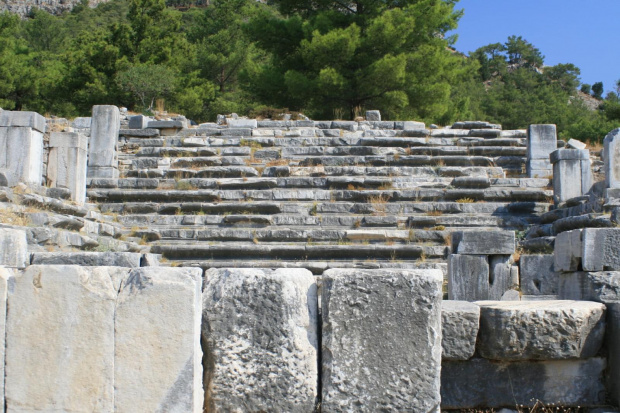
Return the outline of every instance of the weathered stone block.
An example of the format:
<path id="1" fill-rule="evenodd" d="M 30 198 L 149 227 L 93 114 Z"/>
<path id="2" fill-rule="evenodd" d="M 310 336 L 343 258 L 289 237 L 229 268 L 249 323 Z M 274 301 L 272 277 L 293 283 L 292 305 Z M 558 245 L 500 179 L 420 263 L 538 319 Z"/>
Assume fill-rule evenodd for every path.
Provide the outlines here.
<path id="1" fill-rule="evenodd" d="M 559 298 L 565 300 L 581 300 L 602 302 L 606 304 L 611 302 L 620 301 L 620 272 L 613 271 L 595 272 L 585 272 L 580 271 L 560 274 L 559 280 L 558 293 Z"/>
<path id="2" fill-rule="evenodd" d="M 362 408 L 368 411 L 410 411 L 439 412 L 439 378 L 441 358 L 441 270 L 420 270 L 414 271 L 392 270 L 373 271 L 363 270 L 329 270 L 324 273 L 322 298 L 323 318 L 322 352 L 323 370 L 322 376 L 323 394 L 321 407 L 324 412 L 354 411 Z"/>
<path id="3" fill-rule="evenodd" d="M 493 255 L 488 257 L 489 267 L 489 280 L 488 278 L 489 289 L 488 300 L 496 300 L 509 299 L 504 295 L 510 290 L 516 292 L 515 288 L 518 288 L 519 284 L 518 274 L 514 275 L 513 271 L 516 267 L 513 268 L 511 255 Z"/>
<path id="4" fill-rule="evenodd" d="M 586 360 L 536 361 L 514 362 L 498 362 L 482 359 L 474 359 L 467 361 L 451 361 L 442 363 L 441 389 L 442 409 L 460 409 L 482 407 L 490 408 L 520 405 L 531 406 L 538 400 L 546 404 L 554 404 L 564 406 L 586 406 L 598 405 L 605 402 L 605 388 L 603 382 L 603 372 L 606 367 L 606 360 L 598 357 Z"/>
<path id="5" fill-rule="evenodd" d="M 608 352 L 608 394 L 610 395 L 611 401 L 617 405 L 620 404 L 620 302 L 607 303 L 607 324 L 606 339 Z"/>
<path id="6" fill-rule="evenodd" d="M 43 133 L 46 131 L 46 121 L 44 117 L 36 112 L 22 111 L 9 111 L 5 110 L 0 112 L 0 127 L 17 127 L 30 128 L 36 131 Z"/>
<path id="7" fill-rule="evenodd" d="M 258 127 L 257 120 L 253 119 L 249 119 L 239 118 L 237 119 L 229 118 L 228 117 L 227 122 L 229 128 L 247 128 L 254 129 Z"/>
<path id="8" fill-rule="evenodd" d="M 620 127 L 611 131 L 604 139 L 604 160 L 605 182 L 606 188 L 620 188 Z"/>
<path id="9" fill-rule="evenodd" d="M 582 255 L 582 267 L 584 271 L 620 270 L 620 228 L 584 228 L 582 234 L 582 244 L 583 248 Z"/>
<path id="10" fill-rule="evenodd" d="M 146 129 L 148 125 L 149 122 L 153 120 L 153 119 L 143 115 L 135 115 L 137 116 L 132 116 L 129 118 L 128 127 L 130 129 Z"/>
<path id="11" fill-rule="evenodd" d="M 81 412 L 112 412 L 114 408 L 114 329 L 115 303 L 118 287 L 113 281 L 120 278 L 119 270 L 113 267 L 89 268 L 74 266 L 29 266 L 21 276 L 15 278 L 14 287 L 9 291 L 6 342 L 6 404 L 8 412 L 62 411 Z"/>
<path id="12" fill-rule="evenodd" d="M 582 244 L 582 229 L 558 233 L 555 240 L 554 255 L 554 271 L 575 271 L 580 267 L 583 249 Z"/>
<path id="13" fill-rule="evenodd" d="M 599 351 L 603 340 L 605 324 L 605 306 L 599 303 L 584 301 L 565 301 L 522 302 L 516 301 L 480 301 L 476 302 L 480 307 L 480 339 L 478 345 L 478 351 L 482 357 L 495 360 L 545 360 L 593 357 Z"/>
<path id="14" fill-rule="evenodd" d="M 88 167 L 88 177 L 99 178 L 115 178 L 118 173 L 113 171 L 118 169 L 118 161 L 116 151 L 118 138 L 118 134 L 120 127 L 120 114 L 119 110 L 116 106 L 106 105 L 97 105 L 93 107 L 89 148 Z"/>
<path id="15" fill-rule="evenodd" d="M 568 148 L 577 149 L 581 150 L 586 149 L 587 145 L 584 143 L 578 140 L 574 139 L 569 139 L 568 143 L 567 141 L 567 146 Z"/>
<path id="16" fill-rule="evenodd" d="M 549 154 L 557 149 L 557 139 L 556 126 L 551 124 L 543 124 L 541 125 L 530 125 L 528 129 L 527 138 L 527 172 L 529 177 L 534 177 L 537 175 L 541 177 L 546 175 L 541 174 L 542 171 L 551 171 L 551 165 L 549 162 Z M 542 160 L 543 162 L 535 165 L 531 162 L 535 160 Z"/>
<path id="17" fill-rule="evenodd" d="M 52 132 L 50 136 L 49 147 L 49 154 L 47 172 L 47 178 L 50 187 L 68 189 L 71 194 L 71 199 L 79 205 L 83 205 L 86 197 L 86 179 L 88 138 L 84 135 L 77 133 L 68 133 Z"/>
<path id="18" fill-rule="evenodd" d="M 14 283 L 14 274 L 12 270 L 0 267 L 0 360 L 5 360 L 6 334 L 6 325 L 7 303 L 9 284 Z M 5 400 L 5 361 L 0 364 L 0 402 L 2 407 L 2 411 L 4 412 Z"/>
<path id="19" fill-rule="evenodd" d="M 457 301 L 447 300 L 442 302 L 442 360 L 466 360 L 470 358 L 474 355 L 476 341 L 479 329 L 480 308 L 475 304 L 463 301 Z"/>
<path id="20" fill-rule="evenodd" d="M 42 180 L 43 150 L 43 133 L 29 127 L 0 127 L 0 168 L 11 171 L 16 179 L 21 182 L 28 184 L 40 185 Z"/>
<path id="21" fill-rule="evenodd" d="M 592 186 L 592 181 L 591 164 L 588 150 L 568 149 L 560 149 L 551 153 L 550 158 L 553 165 L 553 180 L 554 196 L 557 202 L 563 202 L 569 199 L 581 196 L 588 193 Z"/>
<path id="22" fill-rule="evenodd" d="M 521 255 L 519 264 L 520 266 L 520 285 L 522 293 L 526 295 L 553 295 L 557 294 L 558 288 L 558 277 L 554 270 L 554 255 L 549 254 L 547 255 Z"/>
<path id="23" fill-rule="evenodd" d="M 199 413 L 203 411 L 202 368 L 202 352 L 200 344 L 202 270 L 198 268 L 179 268 L 147 267 L 132 270 L 119 290 L 115 316 L 114 369 L 114 412 L 188 412 Z"/>
<path id="24" fill-rule="evenodd" d="M 425 128 L 425 124 L 424 122 L 412 121 L 396 121 L 395 124 L 394 129 L 399 130 L 424 130 Z"/>
<path id="25" fill-rule="evenodd" d="M 36 252 L 32 254 L 31 264 L 36 265 L 69 265 L 92 266 L 110 266 L 134 268 L 139 268 L 142 254 L 137 253 L 121 252 L 72 252 L 68 253 L 62 252 Z"/>
<path id="26" fill-rule="evenodd" d="M 305 269 L 284 269 L 272 270 L 250 269 L 209 269 L 205 275 L 205 286 L 203 294 L 203 342 L 205 346 L 205 410 L 210 411 L 266 411 L 311 412 L 315 409 L 318 387 L 318 337 L 317 333 L 318 321 L 317 289 L 313 275 Z"/>
<path id="27" fill-rule="evenodd" d="M 89 129 L 91 126 L 92 117 L 78 117 L 74 119 L 72 123 L 72 127 L 76 129 Z"/>
<path id="28" fill-rule="evenodd" d="M 31 263 L 28 251 L 27 236 L 26 232 L 21 230 L 8 228 L 0 228 L 0 266 L 3 266 L 13 268 L 24 268 Z"/>
<path id="29" fill-rule="evenodd" d="M 381 114 L 379 110 L 368 110 L 370 111 L 366 111 L 366 120 L 369 121 L 376 122 L 380 122 L 381 120 Z"/>
<path id="30" fill-rule="evenodd" d="M 515 253 L 515 235 L 514 231 L 456 231 L 452 233 L 452 245 L 454 254 L 467 254 L 476 255 L 480 254 L 489 255 L 509 255 Z"/>
<path id="31" fill-rule="evenodd" d="M 487 256 L 481 255 L 467 255 L 451 254 L 448 259 L 448 296 L 450 300 L 474 301 L 487 299 L 489 294 L 489 265 Z"/>

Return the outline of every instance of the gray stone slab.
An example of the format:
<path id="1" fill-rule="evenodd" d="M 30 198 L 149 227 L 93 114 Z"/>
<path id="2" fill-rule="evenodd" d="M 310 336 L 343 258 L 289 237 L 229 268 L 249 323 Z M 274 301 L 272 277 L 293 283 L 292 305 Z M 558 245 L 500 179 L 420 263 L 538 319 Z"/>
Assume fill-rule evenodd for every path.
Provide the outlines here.
<path id="1" fill-rule="evenodd" d="M 0 127 L 0 168 L 5 169 L 12 172 L 16 180 L 27 184 L 40 185 L 42 181 L 43 151 L 43 133 L 29 127 L 15 127 Z"/>
<path id="2" fill-rule="evenodd" d="M 114 371 L 114 323 L 118 280 L 128 270 L 111 267 L 89 268 L 74 266 L 29 266 L 15 281 L 9 293 L 6 332 L 6 380 L 5 384 L 6 406 L 8 412 L 114 412 L 114 394 L 115 390 Z"/>
<path id="3" fill-rule="evenodd" d="M 551 161 L 553 164 L 553 181 L 554 195 L 556 202 L 563 202 L 573 198 L 581 196 L 588 193 L 592 186 L 591 164 L 588 150 L 566 149 L 561 149 L 551 153 Z"/>
<path id="4" fill-rule="evenodd" d="M 114 411 L 118 413 L 127 412 L 178 412 L 203 413 L 202 356 L 200 337 L 202 311 L 201 307 L 202 270 L 197 268 L 146 267 L 132 270 L 120 288 L 114 316 L 115 339 L 114 344 Z"/>
<path id="5" fill-rule="evenodd" d="M 561 406 L 593 406 L 603 404 L 605 400 L 605 389 L 603 381 L 603 372 L 606 367 L 606 360 L 602 358 L 594 358 L 585 360 L 537 361 L 513 362 L 497 362 L 479 358 L 466 361 L 451 361 L 442 363 L 441 391 L 442 409 L 461 409 L 482 407 L 489 408 L 518 405 L 531 406 L 538 401 L 547 404 L 553 404 Z"/>
<path id="6" fill-rule="evenodd" d="M 152 128 L 145 128 L 143 129 L 119 129 L 119 135 L 121 136 L 141 138 L 152 138 L 160 136 L 160 130 Z"/>
<path id="7" fill-rule="evenodd" d="M 517 267 L 512 265 L 513 263 L 511 255 L 492 255 L 488 257 L 489 267 L 489 278 L 488 282 L 489 286 L 489 293 L 486 299 L 491 300 L 500 300 L 509 299 L 510 295 L 506 295 L 507 292 L 514 291 L 518 293 L 516 290 L 519 286 L 518 271 L 515 275 L 514 271 Z"/>
<path id="8" fill-rule="evenodd" d="M 584 143 L 578 140 L 574 139 L 569 139 L 568 143 L 567 141 L 567 146 L 568 148 L 577 149 L 581 150 L 586 149 L 587 145 Z"/>
<path id="9" fill-rule="evenodd" d="M 46 129 L 46 119 L 41 115 L 35 112 L 23 111 L 9 111 L 5 110 L 0 112 L 0 127 L 19 127 L 30 128 L 41 133 L 45 133 Z"/>
<path id="10" fill-rule="evenodd" d="M 92 266 L 112 266 L 134 268 L 140 267 L 141 254 L 137 253 L 121 252 L 34 252 L 31 258 L 31 264 L 42 265 L 69 265 Z"/>
<path id="11" fill-rule="evenodd" d="M 558 295 L 560 299 L 573 300 L 581 300 L 602 302 L 606 304 L 613 302 L 620 302 L 620 272 L 614 271 L 591 272 L 575 271 L 576 272 L 563 273 L 559 275 Z"/>
<path id="12" fill-rule="evenodd" d="M 381 114 L 379 110 L 369 110 L 367 111 L 366 112 L 366 120 L 369 121 L 376 122 L 380 122 L 381 120 Z"/>
<path id="13" fill-rule="evenodd" d="M 50 187 L 70 190 L 71 200 L 79 205 L 83 205 L 86 198 L 87 153 L 88 139 L 85 135 L 77 133 L 71 133 L 53 132 L 50 135 L 49 146 L 49 152 L 47 170 L 47 182 Z"/>
<path id="14" fill-rule="evenodd" d="M 584 271 L 620 270 L 620 228 L 584 228 L 582 234 L 582 267 Z"/>
<path id="15" fill-rule="evenodd" d="M 17 229 L 5 228 L 0 228 L 0 266 L 22 269 L 23 268 L 30 264 L 30 259 L 28 249 L 27 235 L 25 231 Z"/>
<path id="16" fill-rule="evenodd" d="M 620 404 L 620 302 L 607 303 L 607 321 L 606 340 L 608 351 L 608 371 L 607 386 L 611 401 L 617 405 Z"/>
<path id="17" fill-rule="evenodd" d="M 14 274 L 12 270 L 0 267 L 0 359 L 5 361 L 6 333 L 6 326 L 7 304 L 9 286 L 12 286 L 14 282 Z M 5 400 L 5 362 L 0 363 L 0 402 L 3 407 L 4 412 Z"/>
<path id="18" fill-rule="evenodd" d="M 205 410 L 210 411 L 265 411 L 314 412 L 318 390 L 318 316 L 317 289 L 314 278 L 309 271 L 302 269 L 232 269 L 211 269 L 206 272 L 203 299 L 203 342 L 205 346 Z"/>
<path id="19" fill-rule="evenodd" d="M 466 360 L 470 358 L 474 355 L 477 336 L 479 329 L 480 308 L 475 304 L 464 301 L 446 300 L 442 302 L 442 360 Z"/>
<path id="20" fill-rule="evenodd" d="M 163 121 L 153 120 L 148 122 L 147 128 L 158 129 L 166 129 L 179 130 L 187 127 L 187 123 L 179 120 Z"/>
<path id="21" fill-rule="evenodd" d="M 488 299 L 489 293 L 489 268 L 488 257 L 484 255 L 467 255 L 451 254 L 448 259 L 448 296 L 450 300 L 473 301 Z"/>
<path id="22" fill-rule="evenodd" d="M 143 129 L 147 128 L 148 124 L 152 119 L 146 116 L 142 115 L 135 115 L 137 116 L 133 116 L 129 117 L 128 128 L 131 129 Z"/>
<path id="23" fill-rule="evenodd" d="M 575 271 L 580 267 L 583 250 L 582 241 L 582 232 L 581 228 L 576 230 L 568 231 L 557 234 L 555 241 L 554 254 L 554 271 Z"/>
<path id="24" fill-rule="evenodd" d="M 565 160 L 590 160 L 590 155 L 589 150 L 583 149 L 559 149 L 552 152 L 549 156 L 552 164 Z"/>
<path id="25" fill-rule="evenodd" d="M 116 106 L 106 105 L 93 105 L 91 131 L 89 144 L 88 165 L 88 177 L 99 178 L 116 178 L 114 169 L 118 169 L 117 148 L 118 134 L 120 127 L 120 114 L 119 110 Z"/>
<path id="26" fill-rule="evenodd" d="M 452 247 L 455 254 L 468 254 L 476 255 L 480 254 L 489 255 L 509 255 L 515 253 L 515 235 L 514 231 L 456 231 L 452 233 Z"/>
<path id="27" fill-rule="evenodd" d="M 551 124 L 543 124 L 541 125 L 530 125 L 528 129 L 527 138 L 527 172 L 529 177 L 534 177 L 536 171 L 550 170 L 549 161 L 549 154 L 557 149 L 557 139 L 556 126 Z M 542 160 L 544 163 L 535 165 L 531 162 L 534 160 Z M 540 176 L 544 175 L 536 174 Z"/>
<path id="28" fill-rule="evenodd" d="M 554 270 L 554 255 L 550 254 L 544 255 L 521 255 L 519 263 L 520 271 L 520 285 L 522 293 L 526 295 L 556 295 L 558 291 L 558 276 Z"/>
<path id="29" fill-rule="evenodd" d="M 357 411 L 362 407 L 368 411 L 397 411 L 438 412 L 440 399 L 439 392 L 439 378 L 441 359 L 441 291 L 442 275 L 440 270 L 376 270 L 343 270 L 327 270 L 323 275 L 322 294 L 323 322 L 322 345 L 322 380 L 323 394 L 321 408 L 323 412 Z"/>
<path id="30" fill-rule="evenodd" d="M 73 128 L 78 129 L 88 129 L 91 127 L 91 123 L 92 119 L 91 117 L 76 117 L 71 124 Z"/>
<path id="31" fill-rule="evenodd" d="M 587 301 L 558 300 L 558 301 L 525 302 L 517 301 L 480 301 L 476 302 L 480 307 L 480 338 L 477 349 L 482 357 L 495 360 L 549 360 L 594 357 L 601 347 L 605 330 L 605 308 L 603 304 Z"/>
<path id="32" fill-rule="evenodd" d="M 253 119 L 247 119 L 241 118 L 235 119 L 231 118 L 227 118 L 227 123 L 229 128 L 249 128 L 253 129 L 258 127 L 258 125 L 257 120 Z"/>
<path id="33" fill-rule="evenodd" d="M 616 128 L 604 137 L 604 161 L 605 183 L 606 188 L 620 188 L 620 128 Z"/>

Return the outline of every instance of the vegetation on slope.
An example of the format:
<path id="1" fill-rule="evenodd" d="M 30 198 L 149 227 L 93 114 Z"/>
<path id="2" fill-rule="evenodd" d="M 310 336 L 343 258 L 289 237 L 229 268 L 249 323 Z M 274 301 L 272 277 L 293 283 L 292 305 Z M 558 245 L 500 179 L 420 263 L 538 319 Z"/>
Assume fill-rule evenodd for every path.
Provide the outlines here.
<path id="1" fill-rule="evenodd" d="M 491 44 L 464 56 L 451 49 L 454 40 L 446 34 L 457 26 L 460 14 L 453 9 L 457 0 L 407 0 L 396 2 L 321 0 L 313 2 L 302 0 L 273 0 L 265 4 L 251 0 L 213 0 L 205 7 L 190 7 L 183 11 L 166 5 L 164 0 L 115 0 L 89 9 L 86 1 L 59 17 L 35 10 L 25 21 L 8 14 L 0 14 L 0 107 L 69 116 L 86 115 L 94 104 L 119 104 L 141 112 L 151 110 L 156 99 L 164 99 L 168 110 L 182 112 L 197 121 L 212 120 L 219 113 L 271 113 L 271 106 L 304 112 L 313 118 L 352 118 L 368 109 L 380 109 L 386 119 L 415 119 L 442 124 L 468 119 L 482 119 L 502 124 L 507 128 L 523 128 L 532 123 L 556 123 L 563 136 L 586 140 L 600 140 L 610 129 L 620 126 L 619 89 L 602 98 L 603 84 L 580 85 L 579 69 L 570 63 L 545 67 L 542 52 L 520 37 L 512 36 L 504 43 Z M 578 93 L 591 94 L 602 103 L 596 110 L 588 109 Z"/>

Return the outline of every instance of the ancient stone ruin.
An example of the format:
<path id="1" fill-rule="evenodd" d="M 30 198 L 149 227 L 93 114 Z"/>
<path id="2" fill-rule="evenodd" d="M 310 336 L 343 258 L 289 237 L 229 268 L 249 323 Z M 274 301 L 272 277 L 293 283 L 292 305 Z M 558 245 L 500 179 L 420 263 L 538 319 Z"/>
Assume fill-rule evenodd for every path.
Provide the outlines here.
<path id="1" fill-rule="evenodd" d="M 514 408 L 540 403 L 591 408 L 620 404 L 620 175 L 619 128 L 607 135 L 604 153 L 586 150 L 582 143 L 557 141 L 555 125 L 531 125 L 528 130 L 502 130 L 500 125 L 466 120 L 441 129 L 412 121 L 382 121 L 378 111 L 370 111 L 364 121 L 259 120 L 220 116 L 218 122 L 191 126 L 183 116 L 155 118 L 127 115 L 114 106 L 95 106 L 91 118 L 47 119 L 34 112 L 0 112 L 0 354 L 0 395 L 4 411 L 105 412 L 358 412 L 393 411 L 433 412 L 474 408 Z"/>

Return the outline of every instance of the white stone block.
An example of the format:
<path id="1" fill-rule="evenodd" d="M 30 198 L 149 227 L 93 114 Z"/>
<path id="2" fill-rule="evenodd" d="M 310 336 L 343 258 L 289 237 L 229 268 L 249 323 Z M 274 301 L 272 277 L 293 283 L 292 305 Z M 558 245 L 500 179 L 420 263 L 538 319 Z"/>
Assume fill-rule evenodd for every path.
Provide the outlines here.
<path id="1" fill-rule="evenodd" d="M 576 271 L 579 267 L 583 253 L 582 240 L 582 232 L 581 228 L 576 230 L 567 231 L 557 234 L 555 241 L 554 254 L 554 271 Z"/>
<path id="2" fill-rule="evenodd" d="M 30 261 L 28 250 L 27 236 L 25 231 L 16 229 L 6 228 L 0 228 L 0 266 L 22 269 L 29 265 Z"/>
<path id="3" fill-rule="evenodd" d="M 22 111 L 2 111 L 0 114 L 0 127 L 21 127 L 30 128 L 42 133 L 46 132 L 46 121 L 44 117 L 36 112 Z"/>
<path id="4" fill-rule="evenodd" d="M 43 152 L 43 133 L 29 127 L 0 127 L 0 168 L 12 171 L 17 180 L 27 184 L 40 185 L 42 180 Z"/>
<path id="5" fill-rule="evenodd" d="M 442 360 L 466 360 L 470 358 L 474 355 L 476 341 L 479 329 L 480 308 L 475 304 L 463 301 L 444 300 L 442 303 Z"/>
<path id="6" fill-rule="evenodd" d="M 581 150 L 586 149 L 587 145 L 584 143 L 578 140 L 575 139 L 571 139 L 567 142 L 567 146 L 570 148 L 577 149 Z"/>
<path id="7" fill-rule="evenodd" d="M 0 267 L 0 360 L 5 360 L 6 334 L 6 326 L 7 304 L 8 293 L 9 285 L 14 282 L 14 274 L 12 270 Z M 2 410 L 4 413 L 5 399 L 5 361 L 0 364 L 0 406 L 2 406 Z"/>
<path id="8" fill-rule="evenodd" d="M 556 125 L 550 124 L 541 124 L 539 125 L 530 125 L 527 134 L 527 172 L 529 177 L 534 177 L 534 171 L 541 171 L 550 169 L 549 162 L 549 154 L 557 149 L 557 140 Z M 535 165 L 531 162 L 535 160 L 544 160 L 544 165 Z"/>
<path id="9" fill-rule="evenodd" d="M 484 255 L 469 255 L 451 254 L 448 258 L 448 296 L 450 300 L 472 301 L 489 299 L 489 268 L 488 257 Z"/>
<path id="10" fill-rule="evenodd" d="M 99 178 L 108 178 L 110 174 L 104 172 L 109 168 L 118 169 L 117 148 L 118 135 L 120 128 L 120 113 L 118 107 L 109 105 L 97 105 L 93 107 L 91 128 L 88 165 L 88 177 Z"/>
<path id="11" fill-rule="evenodd" d="M 454 254 L 491 255 L 512 255 L 515 251 L 515 231 L 456 231 L 452 233 L 452 245 Z"/>
<path id="12" fill-rule="evenodd" d="M 6 344 L 6 378 L 5 389 L 7 412 L 112 412 L 114 408 L 114 329 L 115 301 L 118 287 L 114 283 L 124 272 L 114 267 L 30 266 L 20 275 L 15 278 L 14 287 L 9 291 Z"/>
<path id="13" fill-rule="evenodd" d="M 273 270 L 251 269 L 210 269 L 205 274 L 203 329 L 202 334 L 206 349 L 205 382 L 205 411 L 259 411 L 314 412 L 318 389 L 318 316 L 317 289 L 313 275 L 306 269 L 281 269 Z"/>
<path id="14" fill-rule="evenodd" d="M 114 408 L 115 413 L 132 412 L 176 412 L 199 413 L 203 412 L 202 367 L 202 352 L 200 344 L 202 270 L 198 268 L 146 267 L 132 270 L 120 289 L 115 313 L 114 376 L 115 393 Z"/>
<path id="15" fill-rule="evenodd" d="M 235 119 L 231 118 L 227 118 L 227 123 L 229 128 L 248 128 L 253 129 L 258 127 L 256 119 L 247 119 L 241 118 Z"/>
<path id="16" fill-rule="evenodd" d="M 86 198 L 86 186 L 87 154 L 88 138 L 82 134 L 76 133 L 65 133 L 53 132 L 50 136 L 50 146 L 47 171 L 47 178 L 50 187 L 55 187 L 68 189 L 71 193 L 71 199 L 79 205 L 83 205 Z"/>
<path id="17" fill-rule="evenodd" d="M 606 188 L 620 188 L 620 127 L 611 131 L 604 139 L 604 162 L 605 180 Z"/>
<path id="18" fill-rule="evenodd" d="M 582 235 L 582 267 L 584 271 L 620 270 L 620 228 L 584 228 Z"/>

